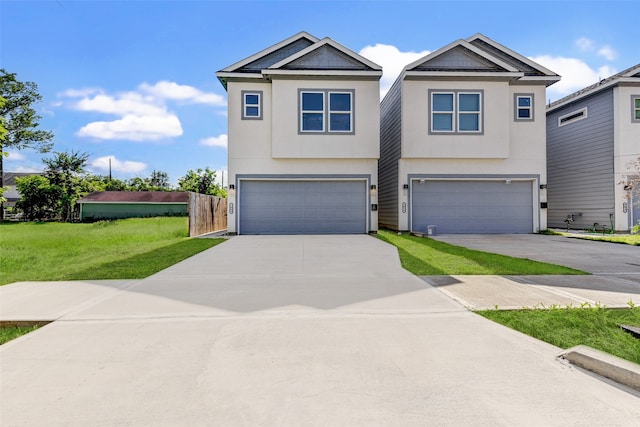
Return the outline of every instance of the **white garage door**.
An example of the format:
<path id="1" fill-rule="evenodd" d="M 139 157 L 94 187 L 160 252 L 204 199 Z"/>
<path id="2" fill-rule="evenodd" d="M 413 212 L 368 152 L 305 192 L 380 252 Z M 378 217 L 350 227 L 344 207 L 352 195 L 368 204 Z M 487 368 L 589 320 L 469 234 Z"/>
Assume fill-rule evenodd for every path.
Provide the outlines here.
<path id="1" fill-rule="evenodd" d="M 242 180 L 239 189 L 239 234 L 361 234 L 367 232 L 367 202 L 366 181 L 252 181 Z"/>
<path id="2" fill-rule="evenodd" d="M 429 225 L 435 225 L 437 233 L 452 234 L 528 233 L 533 232 L 533 212 L 532 183 L 528 181 L 512 181 L 507 184 L 505 180 L 499 181 L 426 181 L 412 181 L 412 231 L 426 232 Z"/>

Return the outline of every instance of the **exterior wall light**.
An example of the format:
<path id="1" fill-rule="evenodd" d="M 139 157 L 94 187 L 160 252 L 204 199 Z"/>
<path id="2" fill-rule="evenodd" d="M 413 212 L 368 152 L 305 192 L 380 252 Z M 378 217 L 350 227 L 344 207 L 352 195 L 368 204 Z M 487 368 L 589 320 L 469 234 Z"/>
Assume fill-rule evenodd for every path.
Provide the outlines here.
<path id="1" fill-rule="evenodd" d="M 373 192 L 374 191 L 377 189 L 376 185 L 371 185 L 370 188 Z"/>
<path id="2" fill-rule="evenodd" d="M 234 184 L 230 184 L 228 188 L 228 195 L 230 196 L 234 196 L 235 194 L 235 186 Z"/>
<path id="3" fill-rule="evenodd" d="M 540 184 L 539 187 L 541 189 L 547 189 L 547 184 Z"/>

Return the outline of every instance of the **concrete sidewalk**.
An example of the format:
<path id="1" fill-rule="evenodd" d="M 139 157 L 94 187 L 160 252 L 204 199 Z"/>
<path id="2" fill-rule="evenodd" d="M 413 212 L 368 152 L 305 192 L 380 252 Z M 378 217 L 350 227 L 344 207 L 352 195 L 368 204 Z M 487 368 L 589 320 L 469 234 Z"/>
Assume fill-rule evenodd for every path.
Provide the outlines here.
<path id="1" fill-rule="evenodd" d="M 57 321 L 0 347 L 0 425 L 114 425 L 159 426 L 226 425 L 504 425 L 633 425 L 640 417 L 640 394 L 586 373 L 557 358 L 561 350 L 474 315 L 433 286 L 401 269 L 395 248 L 369 236 L 239 236 L 141 281 L 42 283 L 23 283 L 0 287 L 0 316 L 52 316 Z"/>

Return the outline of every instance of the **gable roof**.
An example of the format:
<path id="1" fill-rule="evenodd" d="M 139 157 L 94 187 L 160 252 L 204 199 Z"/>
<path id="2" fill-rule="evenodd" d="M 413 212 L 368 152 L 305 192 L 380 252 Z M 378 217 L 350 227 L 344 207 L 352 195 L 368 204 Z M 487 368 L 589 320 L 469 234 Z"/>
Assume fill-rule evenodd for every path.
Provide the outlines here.
<path id="1" fill-rule="evenodd" d="M 640 86 L 640 64 L 636 64 L 620 72 L 591 85 L 579 90 L 549 104 L 547 108 L 547 112 L 557 109 L 569 103 L 595 94 L 606 89 L 613 87 L 621 83 L 631 83 Z"/>
<path id="2" fill-rule="evenodd" d="M 79 200 L 78 203 L 152 203 L 156 204 L 161 203 L 188 203 L 189 197 L 189 192 L 159 191 L 105 191 L 103 192 L 94 192 Z"/>
<path id="3" fill-rule="evenodd" d="M 7 200 L 9 202 L 14 202 L 20 199 L 21 196 L 17 189 L 16 184 L 16 179 L 35 175 L 43 175 L 39 172 L 3 172 L 3 185 L 5 186 L 5 190 L 3 195 Z"/>
<path id="4" fill-rule="evenodd" d="M 381 67 L 329 38 L 319 39 L 305 32 L 301 32 L 217 72 L 216 75 L 225 88 L 229 78 L 250 79 L 267 79 L 272 75 L 352 75 L 381 77 L 382 73 Z"/>
<path id="5" fill-rule="evenodd" d="M 555 73 L 479 33 L 465 40 L 457 40 L 415 61 L 404 68 L 401 77 L 445 77 L 488 78 L 500 78 L 533 81 L 543 81 L 547 86 L 557 82 L 561 78 Z"/>

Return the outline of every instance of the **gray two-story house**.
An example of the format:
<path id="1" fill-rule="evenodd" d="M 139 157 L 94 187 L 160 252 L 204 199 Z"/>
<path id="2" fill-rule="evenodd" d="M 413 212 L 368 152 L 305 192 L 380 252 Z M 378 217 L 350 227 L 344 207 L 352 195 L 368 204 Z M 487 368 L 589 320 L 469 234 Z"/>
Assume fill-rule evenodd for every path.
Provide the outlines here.
<path id="1" fill-rule="evenodd" d="M 640 157 L 640 63 L 595 84 L 578 91 L 550 104 L 547 109 L 548 209 L 548 227 L 612 229 L 619 231 L 627 231 L 640 220 L 640 189 L 630 185 L 629 177 L 635 173 L 629 163 Z"/>

